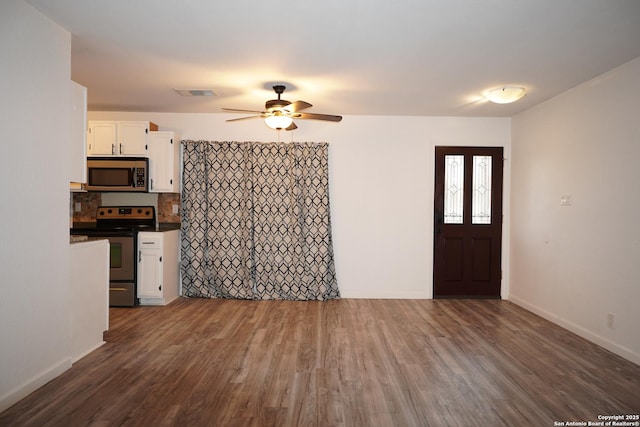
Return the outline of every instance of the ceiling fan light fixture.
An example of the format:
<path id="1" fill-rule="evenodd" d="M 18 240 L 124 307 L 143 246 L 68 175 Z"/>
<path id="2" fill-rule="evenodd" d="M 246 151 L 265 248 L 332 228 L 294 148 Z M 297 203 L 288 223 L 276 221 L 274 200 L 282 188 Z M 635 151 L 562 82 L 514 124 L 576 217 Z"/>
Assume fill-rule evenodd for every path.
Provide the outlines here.
<path id="1" fill-rule="evenodd" d="M 279 111 L 275 111 L 272 115 L 265 117 L 265 124 L 269 127 L 275 130 L 282 130 L 288 128 L 293 122 L 292 118 L 282 114 L 283 113 Z"/>
<path id="2" fill-rule="evenodd" d="M 505 86 L 493 89 L 486 92 L 486 98 L 492 102 L 502 104 L 512 103 L 517 101 L 526 95 L 526 91 L 524 87 L 516 86 Z"/>
<path id="3" fill-rule="evenodd" d="M 225 120 L 228 122 L 234 121 L 258 118 L 264 118 L 266 126 L 275 130 L 284 130 L 291 131 L 297 129 L 297 125 L 293 122 L 293 118 L 300 119 L 308 119 L 338 122 L 342 120 L 342 116 L 324 114 L 299 112 L 308 108 L 312 107 L 312 104 L 299 100 L 292 102 L 280 98 L 285 89 L 284 85 L 277 85 L 272 87 L 279 98 L 275 100 L 270 100 L 265 103 L 265 109 L 261 111 L 240 109 L 222 108 L 223 111 L 243 113 L 252 113 L 255 115 Z"/>

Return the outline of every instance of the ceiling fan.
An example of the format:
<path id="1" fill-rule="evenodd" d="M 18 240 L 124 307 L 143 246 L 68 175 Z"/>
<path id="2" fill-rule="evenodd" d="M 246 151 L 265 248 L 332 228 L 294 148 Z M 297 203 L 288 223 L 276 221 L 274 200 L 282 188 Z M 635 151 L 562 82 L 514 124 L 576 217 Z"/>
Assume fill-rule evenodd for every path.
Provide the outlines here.
<path id="1" fill-rule="evenodd" d="M 312 107 L 312 104 L 302 101 L 291 102 L 280 98 L 285 89 L 285 85 L 276 85 L 272 87 L 277 95 L 277 99 L 269 100 L 265 103 L 265 111 L 224 108 L 222 110 L 231 112 L 248 113 L 256 113 L 257 115 L 226 120 L 227 122 L 259 118 L 264 118 L 266 125 L 273 129 L 290 131 L 298 128 L 292 119 L 308 119 L 329 121 L 340 122 L 343 116 L 301 112 L 300 111 Z"/>

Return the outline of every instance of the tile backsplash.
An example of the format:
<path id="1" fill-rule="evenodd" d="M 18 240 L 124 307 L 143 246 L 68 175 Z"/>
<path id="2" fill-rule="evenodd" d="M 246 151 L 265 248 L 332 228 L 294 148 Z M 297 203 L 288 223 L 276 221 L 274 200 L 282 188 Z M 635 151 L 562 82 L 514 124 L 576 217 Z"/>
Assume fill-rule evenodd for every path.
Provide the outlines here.
<path id="1" fill-rule="evenodd" d="M 72 194 L 71 208 L 73 211 L 73 222 L 92 222 L 96 221 L 95 214 L 98 207 L 102 205 L 152 205 L 156 207 L 156 214 L 160 223 L 179 223 L 181 219 L 180 214 L 173 214 L 173 206 L 176 205 L 180 208 L 180 194 L 176 193 L 147 193 L 143 194 L 129 193 L 117 193 L 77 192 Z M 80 210 L 76 212 L 76 207 L 79 202 Z"/>
<path id="2" fill-rule="evenodd" d="M 72 204 L 73 214 L 73 222 L 91 222 L 96 221 L 95 214 L 97 209 L 102 203 L 102 193 L 85 192 L 83 193 L 79 192 L 77 193 L 73 193 L 73 200 Z M 79 202 L 80 204 L 80 211 L 76 211 L 76 207 Z"/>
<path id="3" fill-rule="evenodd" d="M 181 220 L 180 212 L 181 210 L 181 205 L 180 194 L 176 193 L 159 193 L 158 195 L 157 208 L 158 222 L 163 223 L 172 223 L 177 222 L 178 224 Z M 173 213 L 173 208 L 174 204 L 178 206 L 178 213 L 176 214 Z"/>

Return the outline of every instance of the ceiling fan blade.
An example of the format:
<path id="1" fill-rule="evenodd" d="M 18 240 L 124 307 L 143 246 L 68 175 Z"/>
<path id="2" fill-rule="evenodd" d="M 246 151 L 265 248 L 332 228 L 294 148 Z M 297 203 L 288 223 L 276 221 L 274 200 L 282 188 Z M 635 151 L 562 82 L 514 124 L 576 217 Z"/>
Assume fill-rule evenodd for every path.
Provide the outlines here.
<path id="1" fill-rule="evenodd" d="M 285 127 L 285 131 L 292 131 L 296 129 L 297 129 L 297 125 L 296 124 L 292 122 L 291 125 L 286 128 Z"/>
<path id="2" fill-rule="evenodd" d="M 250 110 L 240 109 L 224 108 L 223 106 L 222 110 L 225 111 L 231 112 L 248 113 L 256 113 L 261 114 L 264 112 L 262 111 Z"/>
<path id="3" fill-rule="evenodd" d="M 242 117 L 238 118 L 230 119 L 225 120 L 228 122 L 245 120 L 252 119 L 261 118 L 264 116 L 260 115 L 255 115 L 253 116 Z"/>
<path id="4" fill-rule="evenodd" d="M 292 115 L 292 117 L 303 119 L 321 120 L 339 122 L 342 120 L 342 116 L 334 115 L 321 114 L 311 113 L 297 113 Z"/>
<path id="5" fill-rule="evenodd" d="M 293 113 L 298 111 L 312 107 L 312 104 L 308 103 L 307 102 L 298 100 L 286 106 L 284 109 Z"/>

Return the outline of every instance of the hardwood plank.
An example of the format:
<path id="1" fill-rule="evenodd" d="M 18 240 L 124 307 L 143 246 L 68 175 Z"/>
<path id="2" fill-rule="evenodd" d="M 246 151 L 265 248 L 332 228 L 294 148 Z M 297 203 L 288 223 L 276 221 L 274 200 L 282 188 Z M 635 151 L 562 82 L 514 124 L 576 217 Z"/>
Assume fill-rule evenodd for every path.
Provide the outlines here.
<path id="1" fill-rule="evenodd" d="M 259 301 L 180 299 L 165 307 L 112 308 L 110 326 L 105 345 L 78 361 L 70 370 L 0 414 L 0 426 L 142 426 L 151 425 L 174 426 L 474 426 L 553 425 L 554 421 L 597 421 L 598 414 L 636 414 L 640 412 L 640 367 L 619 357 L 505 300 L 395 300 Z"/>

